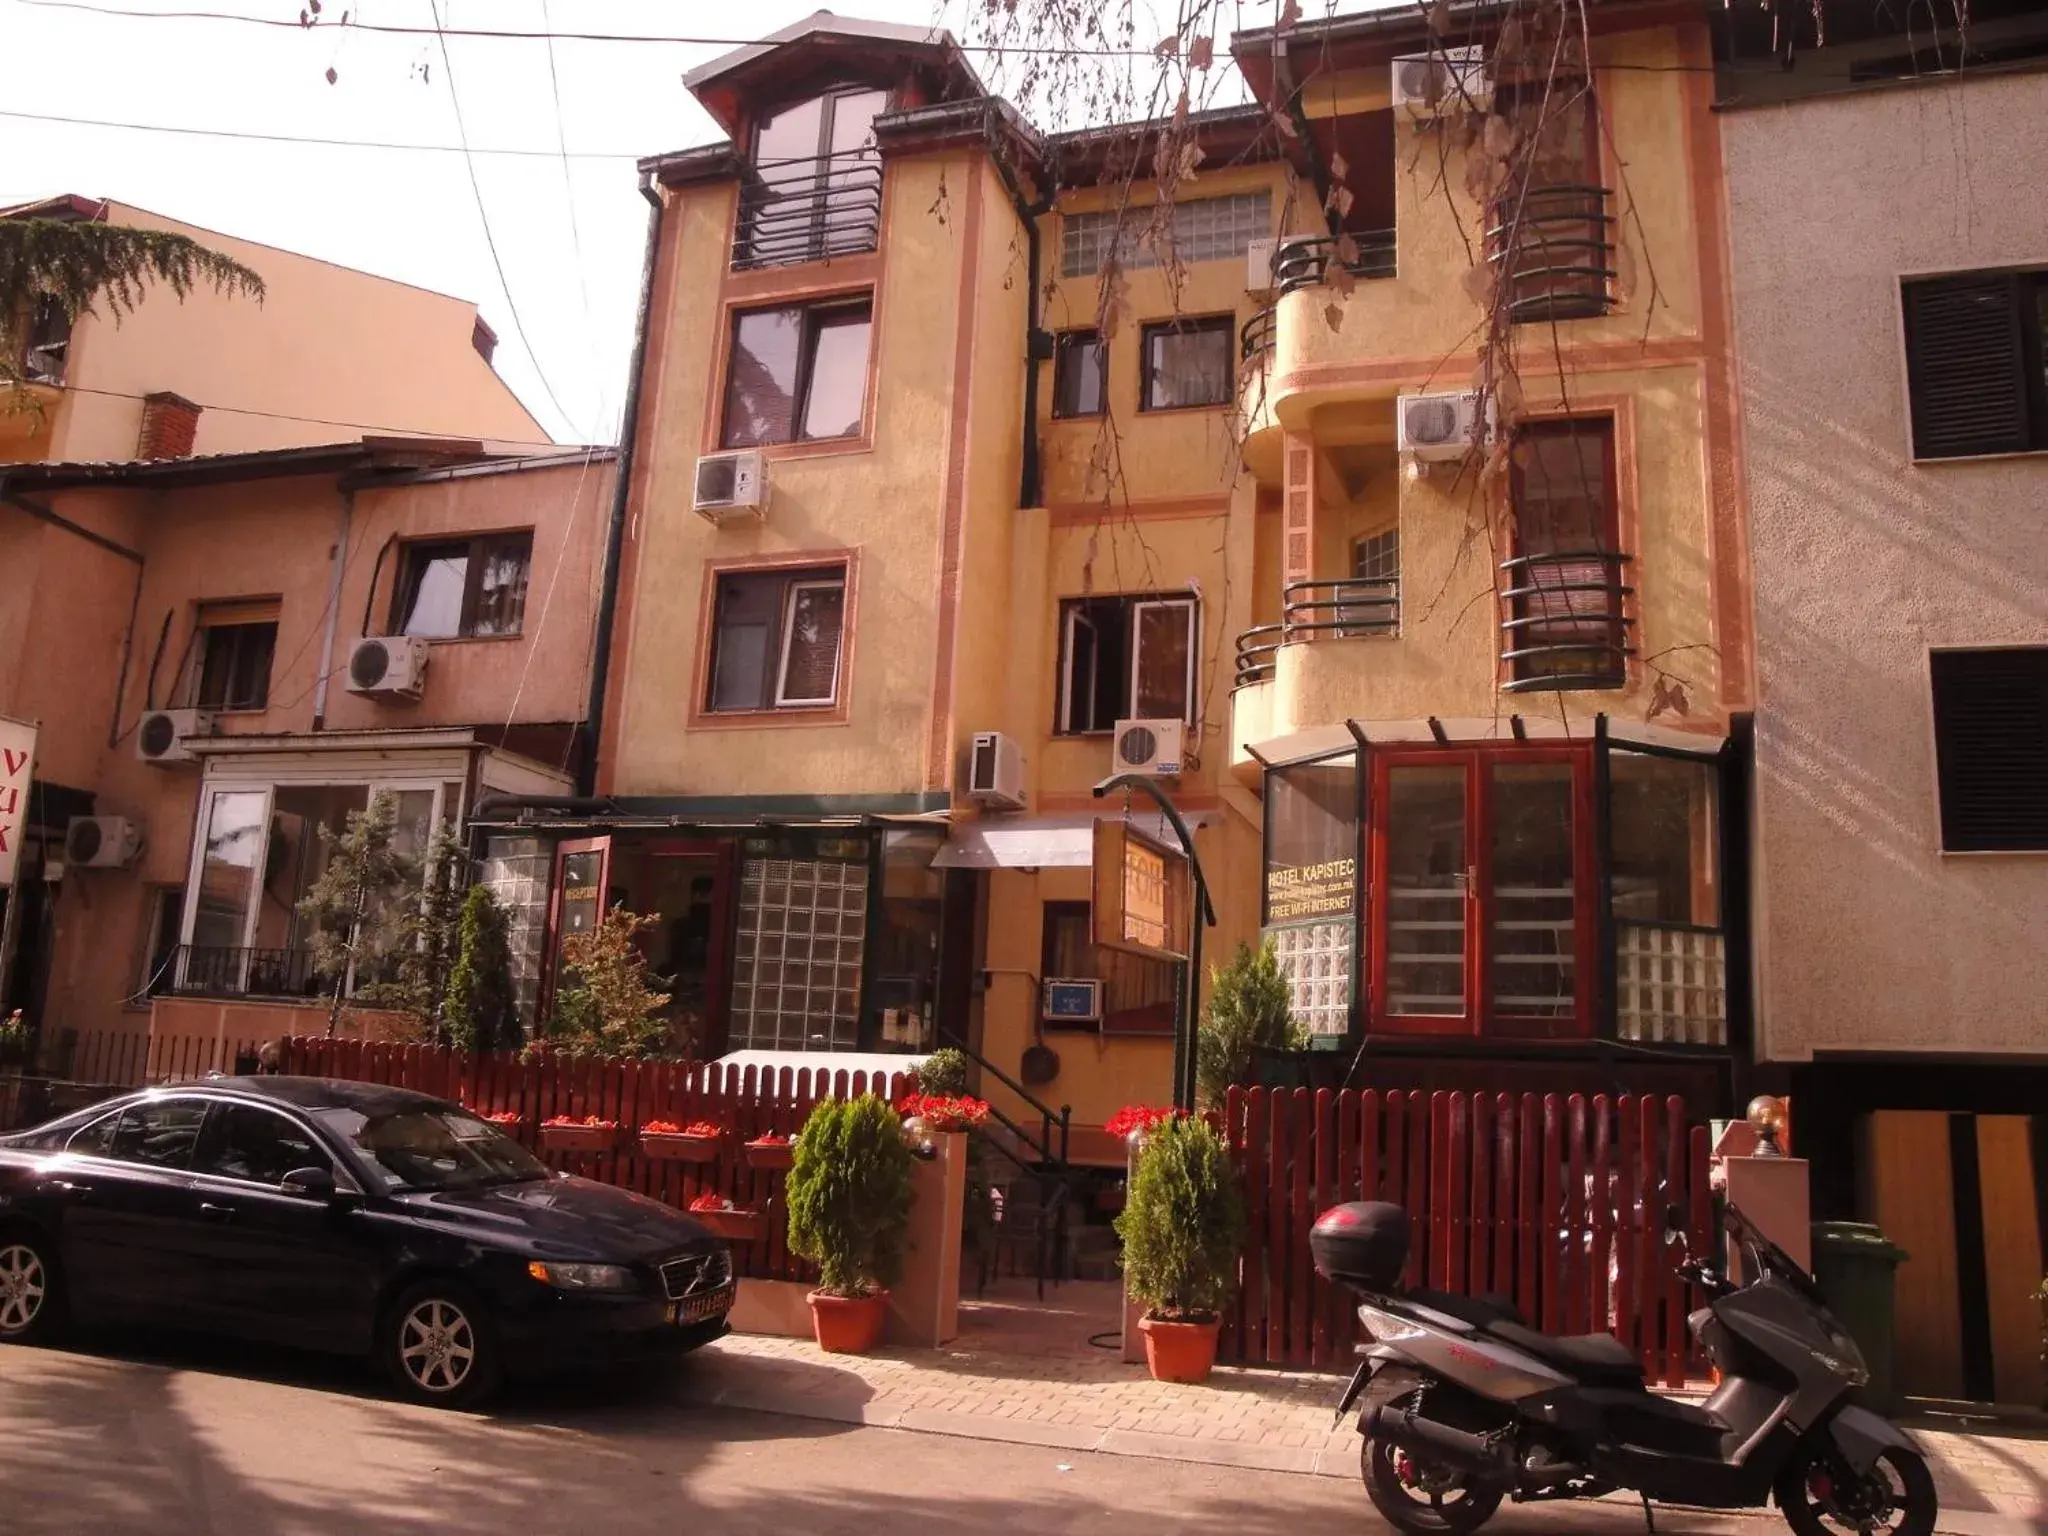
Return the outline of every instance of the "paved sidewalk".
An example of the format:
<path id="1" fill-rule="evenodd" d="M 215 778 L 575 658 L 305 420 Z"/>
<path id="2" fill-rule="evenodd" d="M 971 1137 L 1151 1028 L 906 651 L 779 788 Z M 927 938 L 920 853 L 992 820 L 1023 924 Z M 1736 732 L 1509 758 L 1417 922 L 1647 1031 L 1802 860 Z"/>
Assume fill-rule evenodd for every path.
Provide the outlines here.
<path id="1" fill-rule="evenodd" d="M 1022 1285 L 1007 1283 L 987 1300 L 963 1307 L 961 1338 L 941 1350 L 888 1349 L 861 1357 L 824 1355 L 808 1340 L 733 1335 L 697 1357 L 681 1379 L 688 1400 L 710 1405 L 1044 1447 L 1350 1479 L 1358 1476 L 1359 1438 L 1350 1423 L 1333 1423 L 1332 1410 L 1341 1385 L 1329 1374 L 1222 1368 L 1202 1387 L 1152 1382 L 1142 1366 L 1122 1364 L 1115 1343 L 1120 1294 L 1115 1286 L 1073 1281 L 1050 1292 L 1041 1306 Z M 2009 1536 L 2048 1531 L 2048 1429 L 1948 1416 L 1913 1424 L 1932 1464 L 1944 1513 L 1939 1529 L 1960 1536 Z M 1088 1342 L 1107 1333 L 1106 1348 Z"/>

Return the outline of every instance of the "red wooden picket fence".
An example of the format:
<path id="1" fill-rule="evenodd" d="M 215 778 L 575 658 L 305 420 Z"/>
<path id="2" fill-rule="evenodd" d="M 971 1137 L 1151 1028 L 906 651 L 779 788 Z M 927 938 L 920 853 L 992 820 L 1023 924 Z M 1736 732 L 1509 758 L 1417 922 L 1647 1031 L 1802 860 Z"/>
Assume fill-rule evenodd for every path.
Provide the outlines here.
<path id="1" fill-rule="evenodd" d="M 105 1031 L 79 1034 L 71 1045 L 68 1059 L 51 1062 L 68 1081 L 124 1087 L 197 1079 L 212 1070 L 232 1075 L 239 1061 L 253 1060 L 262 1042 L 251 1040 L 225 1040 L 207 1036 L 152 1036 L 135 1032 Z"/>
<path id="2" fill-rule="evenodd" d="M 509 1132 L 553 1167 L 643 1194 L 682 1209 L 704 1192 L 724 1196 L 738 1209 L 761 1213 L 761 1237 L 732 1244 L 737 1272 L 752 1278 L 810 1281 L 816 1270 L 788 1251 L 783 1171 L 752 1168 L 742 1145 L 755 1137 L 798 1132 L 816 1102 L 877 1092 L 895 1102 L 915 1087 L 907 1075 L 806 1069 L 725 1068 L 715 1064 L 556 1057 L 527 1060 L 510 1053 L 462 1053 L 451 1048 L 359 1040 L 295 1037 L 285 1041 L 284 1072 L 388 1084 L 459 1102 L 480 1114 L 516 1111 L 522 1118 Z M 696 1121 L 714 1121 L 728 1130 L 712 1163 L 687 1163 L 642 1156 L 637 1129 L 657 1119 L 684 1126 Z M 546 1118 L 593 1116 L 616 1121 L 622 1130 L 616 1150 L 595 1155 L 543 1150 L 537 1126 Z"/>
<path id="3" fill-rule="evenodd" d="M 1533 1327 L 1561 1333 L 1613 1332 L 1641 1355 L 1652 1380 L 1683 1386 L 1690 1361 L 1686 1296 L 1663 1236 L 1668 1205 L 1684 1209 L 1693 1253 L 1707 1253 L 1711 1216 L 1707 1127 L 1689 1125 L 1681 1099 L 1643 1096 L 1257 1089 L 1232 1089 L 1226 1107 L 1226 1132 L 1245 1184 L 1249 1209 L 1242 1286 L 1224 1321 L 1219 1356 L 1228 1361 L 1350 1370 L 1357 1333 L 1356 1295 L 1315 1275 L 1306 1238 L 1317 1213 L 1346 1200 L 1387 1200 L 1404 1206 L 1414 1222 L 1407 1284 L 1512 1299 Z"/>

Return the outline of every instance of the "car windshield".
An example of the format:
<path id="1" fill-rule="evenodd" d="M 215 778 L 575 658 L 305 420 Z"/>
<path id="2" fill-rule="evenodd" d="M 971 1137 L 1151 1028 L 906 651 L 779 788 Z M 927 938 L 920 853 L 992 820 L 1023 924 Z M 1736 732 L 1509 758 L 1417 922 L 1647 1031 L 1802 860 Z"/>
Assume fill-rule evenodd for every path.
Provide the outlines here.
<path id="1" fill-rule="evenodd" d="M 368 1115 L 350 1108 L 324 1110 L 319 1118 L 368 1159 L 394 1188 L 414 1190 L 459 1190 L 550 1178 L 550 1170 L 518 1143 L 479 1118 L 459 1109 L 418 1107 Z"/>

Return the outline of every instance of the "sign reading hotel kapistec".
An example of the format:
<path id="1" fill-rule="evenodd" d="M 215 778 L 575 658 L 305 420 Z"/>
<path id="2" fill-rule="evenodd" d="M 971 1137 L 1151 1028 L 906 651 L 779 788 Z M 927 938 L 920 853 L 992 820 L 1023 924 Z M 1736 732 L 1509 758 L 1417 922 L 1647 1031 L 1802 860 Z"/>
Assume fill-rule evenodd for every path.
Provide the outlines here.
<path id="1" fill-rule="evenodd" d="M 1356 910 L 1356 858 L 1344 858 L 1306 865 L 1269 867 L 1266 877 L 1267 905 L 1266 922 L 1270 925 L 1349 916 Z"/>
<path id="2" fill-rule="evenodd" d="M 30 806 L 30 785 L 37 734 L 36 726 L 0 716 L 0 890 L 13 887 Z"/>

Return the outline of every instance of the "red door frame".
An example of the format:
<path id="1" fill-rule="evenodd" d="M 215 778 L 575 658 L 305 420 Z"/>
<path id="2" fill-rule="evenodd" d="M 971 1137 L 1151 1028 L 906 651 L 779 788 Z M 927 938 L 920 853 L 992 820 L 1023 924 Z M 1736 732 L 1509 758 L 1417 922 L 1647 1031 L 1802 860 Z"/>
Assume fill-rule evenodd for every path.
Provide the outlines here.
<path id="1" fill-rule="evenodd" d="M 594 899 L 600 919 L 605 909 L 610 877 L 612 837 L 604 836 L 564 841 L 556 846 L 551 872 L 548 913 L 542 953 L 543 961 L 537 1000 L 537 1033 L 545 1035 L 552 1002 L 552 994 L 560 966 L 559 946 L 562 936 L 562 910 L 565 888 L 563 867 L 567 857 L 592 852 L 599 854 L 599 873 L 594 885 Z"/>
<path id="2" fill-rule="evenodd" d="M 1544 744 L 1420 746 L 1372 749 L 1368 815 L 1370 918 L 1370 1024 L 1374 1033 L 1514 1039 L 1590 1039 L 1597 1019 L 1598 851 L 1592 744 Z M 1492 913 L 1492 816 L 1490 767 L 1499 764 L 1567 763 L 1572 767 L 1574 894 L 1574 1015 L 1565 1019 L 1497 1015 L 1493 1007 L 1487 929 Z M 1453 766 L 1464 768 L 1466 833 L 1465 967 L 1467 1008 L 1464 1016 L 1390 1015 L 1384 1008 L 1388 982 L 1388 866 L 1387 825 L 1388 769 L 1403 766 Z"/>

